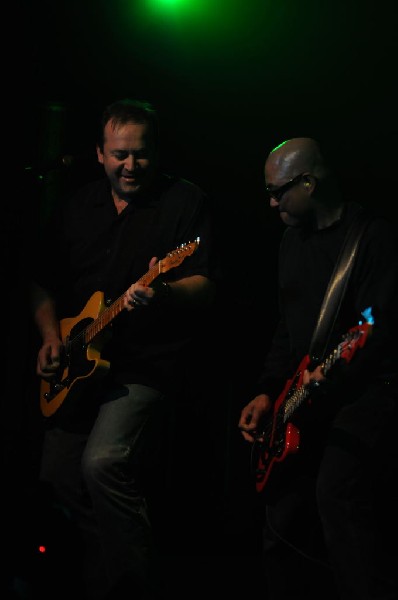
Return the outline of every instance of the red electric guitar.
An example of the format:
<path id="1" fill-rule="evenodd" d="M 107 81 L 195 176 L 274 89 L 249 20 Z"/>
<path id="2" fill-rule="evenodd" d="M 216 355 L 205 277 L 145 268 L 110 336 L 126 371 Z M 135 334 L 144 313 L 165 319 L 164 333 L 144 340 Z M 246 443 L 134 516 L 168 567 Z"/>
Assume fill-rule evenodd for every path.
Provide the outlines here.
<path id="1" fill-rule="evenodd" d="M 257 449 L 256 456 L 258 457 L 255 472 L 255 485 L 258 492 L 263 490 L 269 478 L 270 473 L 275 463 L 283 461 L 289 454 L 298 452 L 300 444 L 300 431 L 291 421 L 300 407 L 310 400 L 312 388 L 308 385 L 303 385 L 303 374 L 310 362 L 310 358 L 307 354 L 301 362 L 293 378 L 287 381 L 285 387 L 275 403 L 272 415 L 266 424 L 265 429 L 255 442 Z M 370 308 L 362 313 L 366 320 L 349 330 L 343 337 L 342 341 L 332 353 L 320 364 L 325 375 L 337 361 L 350 362 L 357 350 L 363 346 L 373 326 L 373 319 L 370 313 Z"/>

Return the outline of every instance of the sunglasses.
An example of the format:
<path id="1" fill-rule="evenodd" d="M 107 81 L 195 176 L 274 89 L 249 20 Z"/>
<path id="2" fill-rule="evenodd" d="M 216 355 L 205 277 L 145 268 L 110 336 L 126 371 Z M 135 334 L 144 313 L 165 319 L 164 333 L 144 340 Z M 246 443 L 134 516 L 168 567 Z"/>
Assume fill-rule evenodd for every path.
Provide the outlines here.
<path id="1" fill-rule="evenodd" d="M 300 173 L 300 174 L 290 180 L 286 183 L 279 187 L 272 189 L 266 186 L 266 191 L 269 198 L 273 198 L 279 202 L 282 198 L 285 193 L 291 188 L 299 183 L 303 177 L 304 173 Z"/>

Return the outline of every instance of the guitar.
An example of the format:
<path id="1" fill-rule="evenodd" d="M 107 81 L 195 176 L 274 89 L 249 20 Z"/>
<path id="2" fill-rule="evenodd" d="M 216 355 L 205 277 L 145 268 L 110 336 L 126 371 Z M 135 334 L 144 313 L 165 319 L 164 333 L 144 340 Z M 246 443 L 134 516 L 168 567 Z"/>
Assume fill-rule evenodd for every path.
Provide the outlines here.
<path id="1" fill-rule="evenodd" d="M 64 353 L 62 363 L 57 376 L 49 380 L 42 379 L 40 385 L 40 406 L 42 414 L 46 417 L 52 416 L 59 409 L 66 399 L 70 400 L 78 398 L 89 379 L 93 380 L 103 377 L 108 371 L 110 363 L 101 358 L 101 351 L 107 338 L 105 329 L 124 308 L 124 293 L 109 306 L 105 304 L 103 291 L 97 291 L 92 295 L 79 315 L 74 318 L 65 318 L 60 321 L 61 338 L 64 345 Z M 193 254 L 199 244 L 199 237 L 193 242 L 183 244 L 160 260 L 145 273 L 137 282 L 147 286 L 161 274 L 181 264 L 185 258 Z"/>
<path id="2" fill-rule="evenodd" d="M 275 403 L 272 414 L 266 424 L 265 430 L 259 435 L 254 443 L 258 446 L 258 457 L 255 472 L 255 484 L 257 492 L 262 492 L 269 478 L 272 468 L 276 463 L 284 460 L 287 456 L 298 452 L 300 444 L 300 431 L 291 421 L 299 408 L 304 406 L 304 402 L 310 403 L 311 392 L 316 388 L 311 384 L 303 385 L 303 373 L 310 363 L 310 358 L 307 354 L 302 360 L 293 378 L 288 380 L 282 392 Z M 360 321 L 358 325 L 350 329 L 343 337 L 341 342 L 320 365 L 325 375 L 337 361 L 350 362 L 358 349 L 363 347 L 373 325 L 373 319 L 371 315 L 371 309 L 367 309 L 362 314 L 366 320 Z"/>

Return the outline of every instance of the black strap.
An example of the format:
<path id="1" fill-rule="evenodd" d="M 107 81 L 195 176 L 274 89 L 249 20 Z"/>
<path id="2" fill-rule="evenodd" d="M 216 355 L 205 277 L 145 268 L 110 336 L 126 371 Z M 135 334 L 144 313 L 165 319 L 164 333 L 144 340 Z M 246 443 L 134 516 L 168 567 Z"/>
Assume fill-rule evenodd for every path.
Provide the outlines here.
<path id="1" fill-rule="evenodd" d="M 349 277 L 352 270 L 362 234 L 371 218 L 363 208 L 355 216 L 348 230 L 324 297 L 316 326 L 311 341 L 309 355 L 313 363 L 318 364 L 322 361 L 326 353 L 331 332 L 337 317 L 347 286 Z"/>

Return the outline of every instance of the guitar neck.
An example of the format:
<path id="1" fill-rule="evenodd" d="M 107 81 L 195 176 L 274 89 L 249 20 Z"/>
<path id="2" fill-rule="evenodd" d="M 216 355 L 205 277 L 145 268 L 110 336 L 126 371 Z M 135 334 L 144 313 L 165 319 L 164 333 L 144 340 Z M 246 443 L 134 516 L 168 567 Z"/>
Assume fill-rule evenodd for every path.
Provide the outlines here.
<path id="1" fill-rule="evenodd" d="M 85 328 L 84 337 L 86 343 L 90 343 L 105 327 L 109 325 L 118 314 L 125 308 L 124 303 L 124 298 L 126 291 L 109 306 L 106 307 L 96 319 Z M 147 286 L 156 279 L 162 271 L 162 262 L 161 260 L 152 267 L 141 278 L 137 280 L 137 283 Z"/>
<path id="2" fill-rule="evenodd" d="M 285 423 L 309 396 L 312 388 L 308 385 L 301 385 L 295 389 L 291 395 L 287 397 L 284 406 L 284 421 Z M 325 376 L 334 364 L 342 357 L 342 345 L 340 344 L 320 365 Z"/>
<path id="3" fill-rule="evenodd" d="M 183 244 L 168 254 L 161 260 L 155 263 L 137 282 L 143 285 L 148 286 L 162 273 L 166 272 L 170 269 L 180 265 L 183 260 L 197 249 L 200 241 L 198 236 L 195 241 Z M 125 308 L 124 303 L 124 298 L 126 291 L 109 306 L 102 310 L 97 318 L 87 326 L 83 333 L 85 343 L 88 344 Z"/>
<path id="4" fill-rule="evenodd" d="M 344 337 L 344 340 L 334 349 L 320 365 L 325 376 L 337 361 L 342 360 L 348 364 L 358 348 L 363 346 L 373 324 L 369 320 L 366 324 L 352 328 Z M 308 385 L 301 385 L 292 389 L 292 393 L 287 395 L 285 400 L 282 405 L 283 409 L 283 417 L 285 423 L 299 407 L 305 399 L 307 399 L 311 392 L 311 387 Z M 301 380 L 302 373 L 300 371 L 299 375 Z"/>

